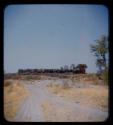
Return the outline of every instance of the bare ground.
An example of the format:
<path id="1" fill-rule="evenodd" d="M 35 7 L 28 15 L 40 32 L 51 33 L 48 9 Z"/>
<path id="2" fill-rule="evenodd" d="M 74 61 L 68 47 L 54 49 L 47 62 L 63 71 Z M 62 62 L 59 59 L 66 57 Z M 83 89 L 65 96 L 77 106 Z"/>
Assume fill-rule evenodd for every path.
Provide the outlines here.
<path id="1" fill-rule="evenodd" d="M 8 92 L 8 88 L 4 87 L 4 93 L 5 91 L 4 97 L 5 107 L 4 105 L 5 116 L 6 120 L 11 121 L 17 121 L 19 122 L 24 121 L 38 122 L 43 121 L 41 122 L 50 121 L 58 122 L 61 121 L 68 121 L 66 122 L 72 121 L 76 122 L 89 121 L 103 121 L 107 119 L 108 115 L 108 107 L 107 103 L 108 99 L 108 88 L 103 86 L 94 86 L 96 85 L 91 86 L 87 85 L 83 86 L 82 83 L 80 87 L 75 86 L 72 88 L 61 88 L 63 87 L 58 85 L 62 83 L 62 80 L 45 80 L 27 81 L 23 80 L 25 81 L 20 81 L 20 86 L 22 85 L 24 89 L 24 91 L 25 92 L 21 93 L 23 90 L 20 90 L 23 88 L 17 90 L 18 86 L 12 90 L 13 93 L 15 89 L 16 97 L 14 98 L 18 98 L 22 97 L 20 96 L 21 94 L 23 98 L 15 100 L 11 98 L 13 98 L 13 96 L 9 98 Z M 11 109 L 10 111 L 11 107 L 13 107 L 14 111 L 13 115 L 9 115 L 12 110 Z M 8 105 L 7 100 L 9 99 L 10 105 Z M 59 84 L 55 85 L 55 82 Z M 16 107 L 18 103 L 18 108 L 16 108 Z M 104 106 L 101 105 L 103 104 Z"/>

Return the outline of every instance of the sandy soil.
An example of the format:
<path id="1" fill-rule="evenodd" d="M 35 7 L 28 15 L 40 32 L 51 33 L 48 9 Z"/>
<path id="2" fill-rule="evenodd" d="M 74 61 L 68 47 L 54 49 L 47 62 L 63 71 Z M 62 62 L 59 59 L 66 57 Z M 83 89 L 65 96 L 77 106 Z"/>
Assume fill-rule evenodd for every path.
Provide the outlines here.
<path id="1" fill-rule="evenodd" d="M 108 116 L 108 112 L 96 107 L 85 105 L 82 104 L 77 102 L 78 100 L 74 97 L 69 100 L 67 97 L 67 99 L 65 98 L 66 92 L 67 91 L 59 93 L 60 95 L 54 93 L 54 85 L 53 87 L 49 87 L 55 82 L 61 84 L 62 82 L 62 80 L 39 80 L 37 81 L 20 81 L 20 84 L 25 87 L 23 87 L 29 94 L 29 96 L 25 96 L 20 100 L 19 101 L 18 105 L 18 110 L 14 111 L 17 112 L 11 117 L 7 116 L 6 120 L 7 119 L 9 121 L 17 121 L 19 122 L 24 121 L 38 122 L 43 121 L 41 122 L 48 121 L 54 121 L 56 122 L 63 121 L 61 122 L 65 121 L 69 122 L 70 121 L 78 122 L 87 121 L 105 121 Z M 69 99 L 71 96 L 71 92 L 69 89 L 67 92 L 70 96 Z M 17 104 L 17 101 L 11 100 L 14 104 L 15 101 Z M 79 90 L 82 92 L 79 92 L 83 94 L 85 93 L 81 91 L 83 90 Z M 90 93 L 93 91 L 88 91 L 90 92 L 86 92 L 86 93 Z M 13 108 L 14 106 L 15 108 L 16 104 L 12 106 Z M 80 96 L 80 94 L 76 95 L 79 96 Z M 76 90 L 72 90 L 72 92 L 74 91 Z M 8 98 L 6 94 L 5 96 Z M 77 87 L 73 88 L 74 89 Z M 5 90 L 6 92 L 6 87 Z M 63 97 L 60 96 L 62 95 Z M 73 100 L 74 98 L 74 102 Z"/>

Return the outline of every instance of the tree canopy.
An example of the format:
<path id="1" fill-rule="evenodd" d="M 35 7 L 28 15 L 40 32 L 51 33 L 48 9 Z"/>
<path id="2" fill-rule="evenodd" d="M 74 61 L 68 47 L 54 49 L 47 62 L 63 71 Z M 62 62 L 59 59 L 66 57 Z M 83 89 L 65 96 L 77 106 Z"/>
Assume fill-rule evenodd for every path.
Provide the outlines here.
<path id="1" fill-rule="evenodd" d="M 93 44 L 89 47 L 91 47 L 91 52 L 95 54 L 93 55 L 95 55 L 97 59 L 96 60 L 96 64 L 99 68 L 99 71 L 102 72 L 102 68 L 106 69 L 107 66 L 106 61 L 106 56 L 108 52 L 108 37 L 104 35 L 102 35 L 100 39 L 96 40 L 95 44 Z"/>

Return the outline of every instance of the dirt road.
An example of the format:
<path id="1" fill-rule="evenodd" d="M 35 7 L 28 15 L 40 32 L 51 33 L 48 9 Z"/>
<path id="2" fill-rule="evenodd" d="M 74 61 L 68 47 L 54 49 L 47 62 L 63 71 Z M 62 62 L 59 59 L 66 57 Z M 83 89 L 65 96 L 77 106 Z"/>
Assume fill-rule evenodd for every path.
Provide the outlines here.
<path id="1" fill-rule="evenodd" d="M 48 91 L 46 87 L 46 85 L 52 82 L 51 80 L 45 80 L 41 81 L 35 81 L 32 83 L 27 81 L 22 83 L 22 85 L 23 83 L 28 90 L 29 90 L 30 94 L 30 96 L 26 97 L 21 103 L 19 110 L 16 115 L 14 119 L 10 120 L 13 121 L 20 121 L 26 122 L 24 121 L 39 122 L 52 121 L 56 122 L 60 121 L 64 122 L 63 121 L 69 122 L 68 121 L 80 122 L 78 121 L 105 121 L 108 116 L 108 112 L 104 112 L 98 109 L 97 109 L 86 107 L 74 102 L 71 102 L 67 101 L 60 97 L 56 96 Z M 49 112 L 44 112 L 43 105 L 44 103 L 50 105 L 49 108 L 51 109 L 45 109 Z"/>

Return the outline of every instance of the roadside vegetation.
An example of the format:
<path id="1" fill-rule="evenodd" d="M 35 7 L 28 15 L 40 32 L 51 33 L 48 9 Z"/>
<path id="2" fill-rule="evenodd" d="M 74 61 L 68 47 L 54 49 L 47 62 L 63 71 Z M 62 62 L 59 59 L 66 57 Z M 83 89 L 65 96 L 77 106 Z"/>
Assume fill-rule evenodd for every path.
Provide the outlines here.
<path id="1" fill-rule="evenodd" d="M 22 99 L 30 94 L 29 93 L 26 89 L 25 89 L 23 85 L 21 84 L 16 80 L 5 80 L 4 83 L 4 115 L 5 119 L 10 121 L 11 119 L 15 117 L 17 110 L 18 112 L 19 105 Z"/>
<path id="2" fill-rule="evenodd" d="M 108 110 L 108 90 L 107 86 L 97 85 L 90 85 L 92 86 L 85 84 L 87 85 L 84 85 L 80 83 L 78 83 L 80 84 L 75 86 L 77 87 L 70 87 L 69 83 L 65 84 L 62 84 L 62 86 L 58 84 L 56 85 L 54 85 L 54 82 L 53 84 L 49 86 L 48 84 L 47 88 L 49 92 L 51 92 L 56 95 L 65 99 L 69 101 L 72 101 L 76 103 L 79 103 L 84 106 L 88 107 L 88 106 L 101 109 L 101 110 L 106 111 Z"/>

